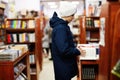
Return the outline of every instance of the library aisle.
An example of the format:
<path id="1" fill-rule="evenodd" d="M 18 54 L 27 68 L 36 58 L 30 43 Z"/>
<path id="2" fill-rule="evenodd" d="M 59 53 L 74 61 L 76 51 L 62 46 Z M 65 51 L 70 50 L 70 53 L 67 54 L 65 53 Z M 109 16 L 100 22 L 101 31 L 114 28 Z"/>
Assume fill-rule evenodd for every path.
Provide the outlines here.
<path id="1" fill-rule="evenodd" d="M 54 77 L 54 72 L 53 65 L 53 61 L 49 60 L 48 58 L 44 58 L 43 61 L 43 68 L 41 72 L 40 73 L 39 80 L 55 80 Z M 71 80 L 77 80 L 76 77 Z"/>
<path id="2" fill-rule="evenodd" d="M 44 58 L 43 61 L 43 68 L 41 72 L 40 71 L 40 76 L 39 80 L 54 80 L 54 72 L 53 65 L 53 61 L 51 61 L 47 58 Z"/>

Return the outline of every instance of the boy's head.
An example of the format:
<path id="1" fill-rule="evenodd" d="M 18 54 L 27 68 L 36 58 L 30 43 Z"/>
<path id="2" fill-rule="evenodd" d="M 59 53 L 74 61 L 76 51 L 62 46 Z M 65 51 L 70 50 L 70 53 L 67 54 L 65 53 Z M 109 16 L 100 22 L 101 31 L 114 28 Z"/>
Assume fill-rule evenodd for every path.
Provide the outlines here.
<path id="1" fill-rule="evenodd" d="M 60 16 L 62 17 L 66 17 L 74 15 L 77 11 L 77 10 L 76 6 L 70 3 L 71 2 L 65 2 L 67 3 L 60 4 L 59 11 Z"/>

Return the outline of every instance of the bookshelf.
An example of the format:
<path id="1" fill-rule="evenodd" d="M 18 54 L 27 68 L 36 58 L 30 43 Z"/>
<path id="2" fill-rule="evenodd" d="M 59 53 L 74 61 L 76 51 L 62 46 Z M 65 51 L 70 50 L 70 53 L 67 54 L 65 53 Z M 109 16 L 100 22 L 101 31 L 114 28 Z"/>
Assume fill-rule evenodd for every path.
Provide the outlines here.
<path id="1" fill-rule="evenodd" d="M 119 79 L 115 76 L 112 74 L 111 75 L 111 71 L 113 67 L 120 58 L 119 53 L 119 49 L 118 49 L 120 45 L 119 44 L 119 21 L 120 23 L 118 12 L 119 14 L 120 7 L 120 3 L 118 2 L 108 2 L 102 6 L 101 18 L 102 17 L 106 18 L 105 19 L 105 46 L 100 46 L 100 55 L 99 70 L 99 80 L 120 80 L 120 79 Z M 112 0 L 107 0 L 110 1 L 114 1 Z M 118 0 L 114 0 L 116 1 Z M 104 72 L 103 70 L 104 68 Z"/>
<path id="2" fill-rule="evenodd" d="M 80 33 L 81 31 L 80 38 L 80 43 L 98 43 L 99 41 L 99 33 L 100 21 L 100 17 L 88 17 L 82 16 L 80 20 L 81 25 L 80 26 L 80 31 L 81 29 Z"/>
<path id="3" fill-rule="evenodd" d="M 10 61 L 0 61 L 0 79 L 3 80 L 15 80 L 19 78 L 22 79 L 20 77 L 24 78 L 26 80 L 30 80 L 30 69 L 29 65 L 30 67 L 29 60 L 29 52 L 24 52 L 26 53 L 21 53 L 23 54 L 14 60 Z"/>
<path id="4" fill-rule="evenodd" d="M 98 43 L 99 41 L 99 39 L 100 35 L 99 37 L 100 33 L 99 31 L 100 23 L 100 17 L 88 16 L 90 17 L 85 16 L 81 16 L 80 19 L 80 39 L 79 37 L 80 41 L 80 44 L 85 44 L 94 43 Z M 81 70 L 80 74 L 81 80 L 98 80 L 99 66 L 99 59 L 92 59 L 94 60 L 90 59 L 91 60 L 87 59 L 83 59 L 85 60 L 81 60 L 81 64 L 79 65 L 81 65 L 80 70 Z"/>
<path id="5" fill-rule="evenodd" d="M 40 23 L 40 19 L 38 18 L 25 18 L 21 19 L 6 19 L 5 24 L 5 33 L 6 37 L 5 44 L 26 44 L 28 45 L 30 62 L 30 72 L 31 80 L 38 80 L 40 71 L 42 68 L 42 55 L 41 51 L 42 53 L 41 40 L 41 36 Z"/>

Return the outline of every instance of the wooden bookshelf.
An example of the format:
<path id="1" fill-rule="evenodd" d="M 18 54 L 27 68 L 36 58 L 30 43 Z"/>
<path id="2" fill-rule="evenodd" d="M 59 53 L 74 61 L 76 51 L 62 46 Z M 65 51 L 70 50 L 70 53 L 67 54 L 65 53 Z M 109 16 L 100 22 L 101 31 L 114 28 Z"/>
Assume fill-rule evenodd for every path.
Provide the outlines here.
<path id="1" fill-rule="evenodd" d="M 99 34 L 99 30 L 100 24 L 99 25 L 100 19 L 100 17 L 96 17 L 92 16 L 91 17 L 81 16 L 80 19 L 80 44 L 85 44 L 94 43 L 98 43 L 99 41 L 99 36 L 100 38 Z M 80 74 L 81 80 L 98 80 L 99 66 L 98 68 L 99 64 L 99 60 L 81 60 L 81 62 L 80 67 L 81 65 L 80 70 L 81 71 Z M 95 21 L 95 19 L 98 23 L 96 25 Z M 91 71 L 92 69 L 92 73 L 90 73 Z"/>
<path id="2" fill-rule="evenodd" d="M 30 80 L 30 70 L 29 57 L 29 52 L 24 52 L 26 53 L 21 53 L 23 54 L 16 59 L 12 61 L 0 61 L 0 79 L 3 80 L 16 80 L 18 77 L 19 75 L 20 77 L 21 73 L 25 75 L 27 79 L 28 80 Z M 22 69 L 21 68 L 17 74 L 16 73 L 14 70 L 16 66 L 17 66 L 21 63 L 25 65 L 24 66 Z"/>
<path id="3" fill-rule="evenodd" d="M 120 79 L 117 78 L 117 77 L 112 74 L 111 75 L 111 71 L 113 67 L 116 63 L 118 59 L 120 59 L 119 53 L 119 49 L 118 49 L 120 45 L 119 42 L 118 38 L 119 39 L 118 35 L 119 36 L 120 29 L 119 28 L 119 22 L 120 22 L 119 18 L 120 16 L 118 15 L 117 15 L 120 9 L 120 3 L 118 2 L 108 2 L 102 6 L 102 8 L 101 17 L 105 18 L 105 46 L 100 46 L 100 55 L 99 70 L 99 80 L 120 80 Z M 112 0 L 107 0 L 110 1 L 114 1 Z M 104 72 L 103 70 L 104 68 Z"/>
<path id="4" fill-rule="evenodd" d="M 28 45 L 29 53 L 29 57 L 31 60 L 30 56 L 33 55 L 35 56 L 32 58 L 35 62 L 34 63 L 30 63 L 30 72 L 31 80 L 39 80 L 39 75 L 42 68 L 42 50 L 41 43 L 42 45 L 41 40 L 41 36 L 40 23 L 40 19 L 38 18 L 27 18 L 23 19 L 6 19 L 5 34 L 6 32 L 5 36 L 6 36 L 5 40 L 6 39 L 5 43 L 8 44 L 24 44 Z M 31 22 L 31 23 L 29 22 L 30 20 Z M 9 35 L 11 36 L 8 36 Z"/>

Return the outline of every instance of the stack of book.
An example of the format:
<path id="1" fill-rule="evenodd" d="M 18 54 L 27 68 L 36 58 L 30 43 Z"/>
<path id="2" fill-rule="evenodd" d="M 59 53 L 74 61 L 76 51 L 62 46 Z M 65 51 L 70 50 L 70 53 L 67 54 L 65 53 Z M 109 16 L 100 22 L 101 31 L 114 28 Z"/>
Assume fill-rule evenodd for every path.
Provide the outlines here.
<path id="1" fill-rule="evenodd" d="M 20 54 L 27 52 L 28 50 L 27 45 L 17 45 L 11 46 L 10 44 L 9 49 L 7 44 L 7 48 L 1 49 L 0 52 L 0 61 L 13 61 L 20 56 L 22 55 Z"/>
<path id="2" fill-rule="evenodd" d="M 19 51 L 17 50 L 8 49 L 6 50 L 2 50 L 4 51 L 0 52 L 0 61 L 12 61 L 18 57 L 19 53 Z"/>

